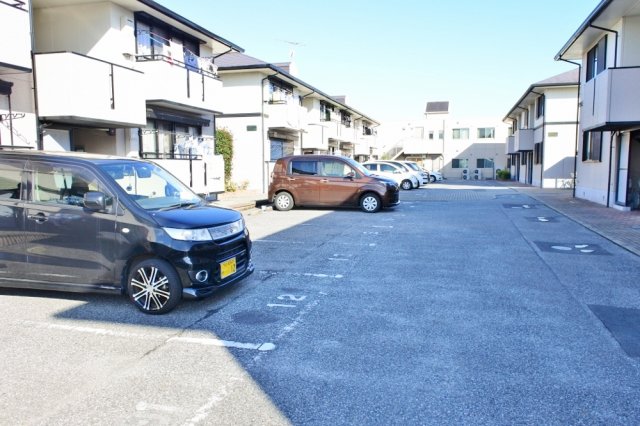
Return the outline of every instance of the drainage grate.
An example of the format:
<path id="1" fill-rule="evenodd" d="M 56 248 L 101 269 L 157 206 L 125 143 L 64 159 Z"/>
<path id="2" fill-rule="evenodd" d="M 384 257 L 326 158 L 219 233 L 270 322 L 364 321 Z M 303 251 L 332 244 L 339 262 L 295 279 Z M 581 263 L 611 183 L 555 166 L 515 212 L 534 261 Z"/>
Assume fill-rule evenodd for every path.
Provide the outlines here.
<path id="1" fill-rule="evenodd" d="M 534 242 L 539 249 L 544 252 L 580 255 L 610 255 L 610 253 L 596 244 L 587 244 L 583 243 L 579 244 L 571 243 L 543 242 Z"/>
<path id="2" fill-rule="evenodd" d="M 611 333 L 618 343 L 628 356 L 633 357 L 640 357 L 640 309 L 613 307 L 615 306 L 592 305 L 588 305 L 591 310 Z"/>

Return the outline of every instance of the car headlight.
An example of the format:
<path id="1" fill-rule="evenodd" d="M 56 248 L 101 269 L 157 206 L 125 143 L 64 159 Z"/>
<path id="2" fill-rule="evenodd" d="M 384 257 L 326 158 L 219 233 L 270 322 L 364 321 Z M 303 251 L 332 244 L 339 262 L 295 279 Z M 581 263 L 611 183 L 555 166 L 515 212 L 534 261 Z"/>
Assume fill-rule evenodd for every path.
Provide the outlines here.
<path id="1" fill-rule="evenodd" d="M 244 220 L 241 219 L 228 224 L 207 228 L 189 229 L 167 228 L 163 228 L 172 239 L 183 241 L 214 241 L 226 238 L 244 231 Z"/>
<path id="2" fill-rule="evenodd" d="M 240 219 L 236 221 L 229 224 L 208 228 L 208 232 L 213 240 L 218 240 L 223 239 L 242 232 L 244 229 L 244 219 Z"/>
<path id="3" fill-rule="evenodd" d="M 212 237 L 209 232 L 208 228 L 189 229 L 165 228 L 167 227 L 163 228 L 172 239 L 183 241 L 211 241 Z"/>

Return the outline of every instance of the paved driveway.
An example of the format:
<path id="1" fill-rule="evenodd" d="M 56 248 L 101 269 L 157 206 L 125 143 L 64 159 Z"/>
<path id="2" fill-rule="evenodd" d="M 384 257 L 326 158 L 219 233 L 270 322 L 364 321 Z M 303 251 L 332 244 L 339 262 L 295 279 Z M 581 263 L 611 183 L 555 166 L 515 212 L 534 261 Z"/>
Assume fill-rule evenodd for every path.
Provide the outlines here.
<path id="1" fill-rule="evenodd" d="M 0 290 L 0 360 L 0 423 L 223 424 L 553 424 L 581 423 L 632 424 L 640 421 L 640 351 L 638 333 L 640 326 L 640 259 L 522 193 L 484 183 L 470 185 L 435 185 L 403 193 L 400 207 L 371 215 L 355 210 L 298 209 L 288 212 L 266 211 L 246 216 L 254 241 L 255 275 L 239 285 L 201 302 L 183 302 L 173 313 L 160 317 L 143 316 L 119 297 L 63 295 Z"/>

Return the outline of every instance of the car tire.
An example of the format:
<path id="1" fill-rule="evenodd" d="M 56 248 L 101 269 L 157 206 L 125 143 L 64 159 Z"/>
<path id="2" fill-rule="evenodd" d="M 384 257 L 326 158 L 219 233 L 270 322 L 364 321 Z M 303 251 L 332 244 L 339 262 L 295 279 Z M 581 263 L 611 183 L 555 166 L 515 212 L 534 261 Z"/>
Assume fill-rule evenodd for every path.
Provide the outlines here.
<path id="1" fill-rule="evenodd" d="M 403 190 L 409 190 L 413 189 L 413 183 L 409 180 L 403 180 L 400 185 Z"/>
<path id="2" fill-rule="evenodd" d="M 175 308 L 181 299 L 182 295 L 182 285 L 178 275 L 174 268 L 166 261 L 159 259 L 145 259 L 134 264 L 130 270 L 127 281 L 127 290 L 129 298 L 134 305 L 143 312 L 149 314 L 163 314 L 168 312 Z"/>
<path id="3" fill-rule="evenodd" d="M 287 192 L 279 192 L 274 198 L 274 208 L 279 211 L 287 211 L 291 210 L 294 206 L 294 201 L 292 195 Z"/>
<path id="4" fill-rule="evenodd" d="M 431 183 L 435 183 L 437 179 L 435 179 L 437 178 L 433 175 L 430 176 L 430 181 Z"/>
<path id="5" fill-rule="evenodd" d="M 361 197 L 360 202 L 360 206 L 362 210 L 367 213 L 373 213 L 378 212 L 381 208 L 381 202 L 380 198 L 377 194 L 373 193 L 367 193 Z"/>

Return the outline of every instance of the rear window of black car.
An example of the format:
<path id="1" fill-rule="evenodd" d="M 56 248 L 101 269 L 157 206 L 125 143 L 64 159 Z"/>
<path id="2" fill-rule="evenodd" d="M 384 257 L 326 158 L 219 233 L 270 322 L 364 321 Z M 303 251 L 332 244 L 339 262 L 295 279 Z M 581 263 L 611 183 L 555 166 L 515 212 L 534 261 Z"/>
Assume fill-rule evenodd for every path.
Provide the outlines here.
<path id="1" fill-rule="evenodd" d="M 291 170 L 292 174 L 309 175 L 317 175 L 318 171 L 318 165 L 317 161 L 313 160 L 314 161 L 306 160 L 291 160 Z"/>

